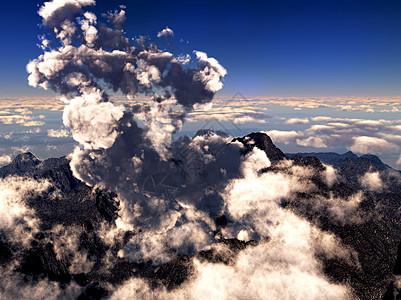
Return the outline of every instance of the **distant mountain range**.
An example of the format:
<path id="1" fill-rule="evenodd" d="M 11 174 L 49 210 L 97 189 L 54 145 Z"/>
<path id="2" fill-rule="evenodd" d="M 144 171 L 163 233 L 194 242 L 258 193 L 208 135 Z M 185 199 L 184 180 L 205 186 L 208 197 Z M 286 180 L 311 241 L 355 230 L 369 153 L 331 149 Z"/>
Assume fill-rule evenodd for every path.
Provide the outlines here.
<path id="1" fill-rule="evenodd" d="M 374 165 L 382 170 L 392 169 L 391 167 L 383 163 L 378 156 L 370 154 L 366 154 L 359 157 L 351 151 L 349 151 L 343 154 L 339 154 L 332 152 L 320 152 L 298 153 L 286 153 L 286 157 L 292 158 L 298 155 L 302 157 L 307 157 L 309 156 L 318 158 L 322 163 L 337 166 L 341 165 L 344 161 L 351 160 L 355 160 L 360 161 L 366 159 L 371 161 Z"/>
<path id="2" fill-rule="evenodd" d="M 246 247 L 252 247 L 257 241 L 244 242 L 237 239 L 227 239 L 219 242 L 228 246 L 230 252 L 222 256 L 212 249 L 199 252 L 193 257 L 180 256 L 169 262 L 156 266 L 148 262 L 134 263 L 125 258 L 118 259 L 113 265 L 105 265 L 104 257 L 109 250 L 117 257 L 117 249 L 111 249 L 99 237 L 96 229 L 102 221 L 115 222 L 119 205 L 116 195 L 107 191 L 87 186 L 73 176 L 67 157 L 49 159 L 41 161 L 30 152 L 18 155 L 9 165 L 0 168 L 0 177 L 15 176 L 48 180 L 58 190 L 57 199 L 51 198 L 46 195 L 27 197 L 26 202 L 34 210 L 41 221 L 40 232 L 36 234 L 29 248 L 24 248 L 9 241 L 4 234 L 0 234 L 0 265 L 15 267 L 15 272 L 22 274 L 27 282 L 34 282 L 42 278 L 64 284 L 74 282 L 84 289 L 77 299 L 102 299 L 108 297 L 107 285 L 117 286 L 131 277 L 138 277 L 147 280 L 154 287 L 165 286 L 168 291 L 184 283 L 190 275 L 194 257 L 216 263 L 227 263 Z M 341 239 L 342 243 L 356 252 L 358 263 L 351 264 L 336 258 L 322 258 L 325 275 L 334 282 L 348 284 L 359 299 L 394 299 L 399 287 L 396 283 L 396 275 L 401 275 L 401 181 L 400 173 L 382 162 L 377 156 L 371 155 L 358 156 L 351 152 L 343 154 L 329 153 L 307 153 L 285 154 L 275 146 L 267 135 L 262 133 L 252 133 L 245 137 L 232 140 L 244 144 L 243 156 L 255 147 L 264 151 L 272 163 L 268 170 L 274 170 L 283 159 L 291 160 L 296 165 L 308 168 L 314 172 L 312 182 L 319 187 L 318 191 L 298 193 L 296 201 L 283 201 L 282 206 L 293 211 L 325 231 L 332 232 Z M 94 261 L 94 265 L 89 273 L 72 274 L 69 270 L 71 262 L 69 257 L 61 257 L 57 254 L 55 242 L 52 242 L 50 229 L 60 225 L 69 228 L 74 225 L 80 227 L 80 240 L 78 249 L 84 249 Z M 361 190 L 365 196 L 359 207 L 363 216 L 369 216 L 360 222 L 343 224 L 333 220 L 324 209 L 318 211 L 311 206 L 310 199 L 314 197 L 329 197 L 329 195 L 346 198 Z M 378 173 L 385 187 L 381 190 L 367 190 L 361 182 L 361 177 L 368 172 Z M 332 165 L 338 170 L 339 180 L 330 185 L 322 179 L 326 168 L 322 163 Z M 230 221 L 225 215 L 215 219 L 217 228 L 222 228 Z M 136 233 L 126 232 L 126 240 Z M 19 261 L 16 267 L 11 263 L 15 260 Z"/>

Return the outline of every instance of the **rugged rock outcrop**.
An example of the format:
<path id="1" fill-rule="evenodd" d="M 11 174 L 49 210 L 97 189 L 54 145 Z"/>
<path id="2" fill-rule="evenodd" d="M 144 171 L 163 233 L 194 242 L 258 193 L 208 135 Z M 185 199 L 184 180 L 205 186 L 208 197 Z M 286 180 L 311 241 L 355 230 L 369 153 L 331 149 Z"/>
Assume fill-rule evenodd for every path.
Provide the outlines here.
<path id="1" fill-rule="evenodd" d="M 274 145 L 270 137 L 263 133 L 258 132 L 254 132 L 249 134 L 246 136 L 233 139 L 233 142 L 237 141 L 243 144 L 245 147 L 244 155 L 250 151 L 255 147 L 256 147 L 264 151 L 271 162 L 276 162 L 286 158 L 286 155 L 278 148 Z"/>

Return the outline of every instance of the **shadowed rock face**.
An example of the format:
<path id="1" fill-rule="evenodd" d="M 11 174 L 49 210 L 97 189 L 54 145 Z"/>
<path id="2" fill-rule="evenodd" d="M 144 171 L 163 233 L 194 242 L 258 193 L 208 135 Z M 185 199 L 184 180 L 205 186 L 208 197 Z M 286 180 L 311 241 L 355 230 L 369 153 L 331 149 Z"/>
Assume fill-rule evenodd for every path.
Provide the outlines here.
<path id="1" fill-rule="evenodd" d="M 324 230 L 335 233 L 341 240 L 344 246 L 352 248 L 357 254 L 357 258 L 354 265 L 350 264 L 338 259 L 322 259 L 324 267 L 324 272 L 328 276 L 335 282 L 348 282 L 354 290 L 355 294 L 361 299 L 380 299 L 389 283 L 393 280 L 392 270 L 397 256 L 397 248 L 401 240 L 401 221 L 397 211 L 401 202 L 401 196 L 398 194 L 387 194 L 377 195 L 369 194 L 361 205 L 361 211 L 363 211 L 366 219 L 362 223 L 356 224 L 349 224 L 343 225 L 333 221 L 328 215 L 313 213 L 313 210 L 308 210 L 308 198 L 303 195 L 298 198 L 299 202 L 291 203 L 290 205 L 292 210 L 305 217 L 317 225 Z"/>
<path id="2" fill-rule="evenodd" d="M 244 137 L 238 138 L 233 139 L 233 142 L 237 141 L 242 143 L 245 147 L 244 155 L 250 151 L 255 147 L 256 147 L 264 151 L 269 159 L 273 162 L 279 161 L 287 157 L 279 148 L 274 145 L 270 137 L 263 133 L 255 132 L 257 133 L 251 133 Z"/>
<path id="3" fill-rule="evenodd" d="M 67 192 L 84 185 L 83 183 L 76 179 L 73 175 L 69 165 L 69 161 L 66 157 L 56 158 L 51 158 L 41 161 L 28 151 L 27 153 L 20 154 L 8 165 L 0 168 L 0 177 L 4 178 L 4 177 L 12 175 L 21 176 L 28 176 L 37 179 L 47 179 L 57 188 L 65 192 Z"/>
<path id="4" fill-rule="evenodd" d="M 342 179 L 331 187 L 327 186 L 320 176 L 314 176 L 312 180 L 318 188 L 314 193 L 299 193 L 296 200 L 284 205 L 301 216 L 305 217 L 323 230 L 335 233 L 341 240 L 344 246 L 348 246 L 358 254 L 353 265 L 338 259 L 322 259 L 325 274 L 335 282 L 349 283 L 357 297 L 361 299 L 380 299 L 393 279 L 392 271 L 397 255 L 397 249 L 401 239 L 401 220 L 399 210 L 401 204 L 400 181 L 393 180 L 387 168 L 383 169 L 381 161 L 376 159 L 372 160 L 364 156 L 356 158 L 348 153 L 342 160 L 338 160 L 334 163 Z M 313 197 L 320 196 L 328 197 L 330 193 L 341 198 L 347 198 L 357 191 L 363 190 L 358 179 L 367 172 L 379 172 L 384 182 L 396 182 L 391 187 L 383 191 L 371 192 L 365 191 L 364 198 L 358 209 L 363 216 L 363 221 L 355 223 L 342 224 L 333 219 L 328 212 L 314 210 L 310 202 Z M 311 167 L 321 173 L 323 167 L 316 157 L 295 155 L 290 155 L 296 164 Z"/>
<path id="5" fill-rule="evenodd" d="M 397 193 L 401 193 L 399 176 L 401 171 L 396 170 L 385 164 L 376 155 L 366 154 L 359 157 L 350 151 L 342 155 L 330 152 L 326 153 L 299 153 L 295 154 L 287 153 L 286 155 L 291 158 L 295 159 L 296 155 L 304 158 L 309 157 L 315 157 L 325 164 L 331 165 L 337 169 L 339 173 L 347 182 L 347 186 L 355 190 L 360 189 L 359 177 L 367 172 L 379 172 L 382 179 L 387 183 L 386 188 L 386 192 Z"/>
<path id="6" fill-rule="evenodd" d="M 349 151 L 343 154 L 339 154 L 332 152 L 321 152 L 295 153 L 285 153 L 288 157 L 292 158 L 297 155 L 301 156 L 302 157 L 315 157 L 319 159 L 322 163 L 331 164 L 335 164 L 335 163 L 347 160 L 348 159 L 357 158 L 359 157 L 350 151 Z"/>
<path id="7" fill-rule="evenodd" d="M 34 169 L 37 165 L 39 165 L 41 161 L 35 157 L 32 153 L 28 152 L 22 154 L 20 154 L 8 165 L 1 168 L 0 169 L 0 176 L 4 178 L 5 177 L 9 175 L 23 175 L 27 172 Z"/>
<path id="8" fill-rule="evenodd" d="M 215 263 L 232 264 L 243 249 L 257 245 L 256 241 L 245 242 L 235 239 L 223 239 L 218 243 L 219 247 L 201 251 L 190 257 L 178 255 L 168 263 L 156 265 L 149 261 L 134 263 L 125 258 L 117 258 L 118 249 L 111 248 L 98 237 L 97 229 L 103 221 L 112 223 L 116 220 L 119 204 L 115 194 L 86 186 L 72 176 L 68 161 L 65 157 L 48 159 L 42 162 L 30 153 L 18 155 L 11 164 L 0 169 L 1 176 L 16 175 L 49 180 L 59 191 L 56 198 L 45 195 L 34 197 L 27 196 L 26 202 L 35 212 L 40 221 L 40 233 L 36 234 L 29 249 L 10 243 L 0 231 L 0 265 L 5 266 L 18 256 L 21 262 L 15 271 L 24 275 L 27 282 L 35 282 L 44 278 L 64 284 L 74 282 L 84 288 L 78 299 L 103 299 L 109 296 L 108 286 L 112 285 L 116 286 L 133 277 L 143 278 L 154 288 L 163 286 L 168 290 L 175 289 L 188 280 L 194 272 L 193 259 Z M 322 179 L 326 168 L 315 156 L 299 155 L 289 156 L 295 165 L 310 168 L 314 173 L 311 179 L 316 188 L 308 192 L 298 193 L 295 200 L 281 202 L 282 206 L 307 219 L 324 231 L 332 232 L 341 239 L 343 245 L 354 251 L 354 256 L 348 261 L 334 258 L 318 257 L 322 262 L 325 274 L 334 282 L 348 284 L 359 299 L 393 299 L 394 292 L 399 292 L 393 283 L 394 275 L 401 275 L 401 218 L 399 210 L 401 203 L 401 183 L 391 176 L 393 169 L 384 168 L 380 160 L 370 157 L 355 157 L 351 152 L 341 159 L 334 155 L 337 167 L 342 179 L 330 186 Z M 368 171 L 379 172 L 384 182 L 390 182 L 392 186 L 382 191 L 365 191 L 365 196 L 359 208 L 363 221 L 355 223 L 342 223 L 332 218 L 328 210 L 324 208 L 317 211 L 310 200 L 320 196 L 327 197 L 331 195 L 347 198 L 361 188 L 358 178 Z M 78 230 L 78 251 L 82 251 L 90 256 L 93 266 L 89 272 L 71 273 L 71 257 L 57 255 L 52 236 L 51 230 L 60 225 Z M 267 135 L 262 133 L 252 133 L 247 136 L 234 139 L 245 146 L 244 155 L 256 146 L 265 152 L 274 165 L 269 170 L 277 171 L 274 164 L 288 157 L 275 146 Z M 214 218 L 218 230 L 225 228 L 231 222 L 228 217 L 222 215 Z M 111 253 L 116 257 L 112 264 L 104 265 L 106 253 Z M 137 234 L 133 231 L 125 232 L 124 243 Z"/>
<path id="9" fill-rule="evenodd" d="M 350 151 L 341 155 L 336 153 L 330 152 L 317 153 L 313 152 L 309 153 L 295 153 L 297 154 L 289 153 L 286 154 L 288 157 L 293 158 L 296 156 L 307 157 L 315 157 L 319 159 L 323 163 L 335 166 L 336 167 L 340 167 L 345 164 L 359 164 L 381 170 L 394 170 L 389 166 L 381 161 L 380 158 L 375 155 L 370 154 L 366 154 L 359 157 L 355 154 Z"/>

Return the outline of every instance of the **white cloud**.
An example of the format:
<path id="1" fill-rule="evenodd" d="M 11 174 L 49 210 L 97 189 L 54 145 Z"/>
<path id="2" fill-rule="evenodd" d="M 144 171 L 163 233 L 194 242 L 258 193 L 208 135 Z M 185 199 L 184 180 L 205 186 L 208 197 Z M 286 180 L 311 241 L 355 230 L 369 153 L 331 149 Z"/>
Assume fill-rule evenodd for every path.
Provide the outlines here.
<path id="1" fill-rule="evenodd" d="M 310 118 L 312 124 L 304 131 L 289 131 L 271 130 L 266 132 L 276 142 L 295 143 L 301 146 L 320 148 L 335 148 L 337 149 L 341 147 L 359 153 L 371 153 L 378 154 L 397 153 L 401 145 L 401 135 L 398 135 L 400 126 L 398 120 L 387 120 L 381 119 L 377 120 L 365 119 L 337 118 L 322 116 Z M 290 120 L 290 123 L 299 123 L 297 118 L 286 120 L 286 124 Z"/>
<path id="2" fill-rule="evenodd" d="M 375 137 L 367 136 L 356 136 L 358 137 L 353 137 L 353 143 L 348 149 L 355 152 L 360 153 L 369 153 L 376 154 L 389 153 L 397 150 L 398 149 L 397 145 L 394 144 L 389 142 L 384 139 Z"/>
<path id="3" fill-rule="evenodd" d="M 208 57 L 206 53 L 199 51 L 193 51 L 199 60 L 200 65 L 204 66 L 204 69 L 197 74 L 195 79 L 201 80 L 205 85 L 206 90 L 212 92 L 216 92 L 220 90 L 223 86 L 221 80 L 227 73 L 226 69 L 220 65 L 218 61 L 214 58 Z"/>
<path id="4" fill-rule="evenodd" d="M 266 123 L 266 121 L 262 119 L 255 118 L 251 116 L 247 115 L 243 116 L 235 117 L 233 120 L 234 123 L 237 124 L 255 123 L 262 123 L 262 124 Z"/>
<path id="5" fill-rule="evenodd" d="M 297 139 L 296 142 L 299 145 L 306 147 L 325 148 L 327 148 L 327 146 L 322 138 L 318 137 L 309 137 L 305 139 Z"/>
<path id="6" fill-rule="evenodd" d="M 42 126 L 46 123 L 42 121 L 30 121 L 22 123 L 22 125 L 28 127 L 38 126 Z"/>
<path id="7" fill-rule="evenodd" d="M 196 105 L 197 110 L 192 112 L 188 114 L 188 122 L 192 122 L 209 121 L 215 120 L 227 122 L 233 122 L 234 124 L 257 123 L 266 123 L 267 116 L 259 109 L 248 107 L 217 106 L 200 105 Z"/>
<path id="8" fill-rule="evenodd" d="M 70 127 L 74 139 L 87 147 L 93 147 L 94 149 L 107 148 L 112 146 L 118 134 L 117 127 L 118 126 L 117 122 L 123 117 L 124 111 L 124 107 L 114 105 L 110 102 L 102 102 L 102 98 L 100 94 L 91 94 L 74 98 L 65 109 L 63 115 L 63 119 L 65 126 Z"/>
<path id="9" fill-rule="evenodd" d="M 337 171 L 334 167 L 329 165 L 325 165 L 324 177 L 326 184 L 330 187 L 337 182 L 338 182 L 339 178 L 339 175 Z"/>
<path id="10" fill-rule="evenodd" d="M 178 61 L 183 64 L 184 64 L 184 65 L 189 63 L 191 59 L 191 56 L 188 54 L 184 55 L 181 55 L 177 57 L 177 61 Z"/>
<path id="11" fill-rule="evenodd" d="M 69 135 L 69 134 L 68 130 L 64 129 L 54 130 L 56 129 L 49 129 L 48 132 L 48 136 L 51 137 L 57 138 L 68 137 Z"/>
<path id="12" fill-rule="evenodd" d="M 92 25 L 96 24 L 97 17 L 93 13 L 87 12 L 84 15 L 85 19 L 80 20 L 80 22 L 81 28 L 84 34 L 85 39 L 88 45 L 88 46 L 93 47 L 95 42 L 98 37 L 98 30 Z"/>
<path id="13" fill-rule="evenodd" d="M 359 180 L 363 188 L 367 189 L 366 190 L 379 192 L 381 191 L 383 187 L 383 183 L 379 172 L 367 172 L 366 174 L 362 176 Z"/>
<path id="14" fill-rule="evenodd" d="M 298 138 L 302 138 L 303 136 L 303 134 L 299 132 L 293 131 L 285 131 L 276 130 L 272 130 L 268 131 L 264 131 L 266 134 L 270 136 L 274 143 L 283 143 L 287 144 L 295 142 Z"/>
<path id="15" fill-rule="evenodd" d="M 11 162 L 12 160 L 12 159 L 10 155 L 4 155 L 6 154 L 0 156 L 0 165 L 7 164 Z"/>
<path id="16" fill-rule="evenodd" d="M 31 116 L 23 115 L 9 115 L 5 116 L 0 116 L 0 123 L 7 124 L 22 124 L 31 120 L 32 120 L 32 118 Z"/>
<path id="17" fill-rule="evenodd" d="M 315 122 L 327 122 L 333 120 L 333 118 L 331 117 L 323 116 L 319 116 L 317 117 L 312 117 L 311 120 Z"/>
<path id="18" fill-rule="evenodd" d="M 29 241 L 38 230 L 39 220 L 36 218 L 34 210 L 27 205 L 24 198 L 28 195 L 40 194 L 46 191 L 50 188 L 50 183 L 47 181 L 39 181 L 27 178 L 9 176 L 3 179 L 0 179 L 0 229 L 4 230 L 9 236 L 12 241 L 22 242 L 26 245 L 29 245 Z"/>
<path id="19" fill-rule="evenodd" d="M 322 295 L 327 299 L 347 299 L 350 295 L 347 287 L 329 282 L 319 269 L 308 242 L 304 243 L 305 239 L 311 241 L 313 237 L 313 231 L 293 216 L 294 219 L 285 221 L 272 233 L 273 237 L 281 239 L 280 243 L 263 243 L 255 247 L 250 247 L 242 251 L 233 265 L 203 263 L 195 261 L 195 271 L 191 281 L 180 288 L 169 292 L 164 289 L 158 289 L 152 290 L 146 282 L 140 279 L 131 279 L 116 290 L 110 299 L 137 299 L 141 298 L 166 299 L 265 299 L 267 295 L 269 299 L 321 299 Z M 293 235 L 288 235 L 290 229 L 295 231 Z"/>
<path id="20" fill-rule="evenodd" d="M 358 192 L 345 199 L 331 195 L 327 198 L 318 197 L 317 201 L 326 205 L 327 205 L 330 216 L 333 220 L 338 222 L 342 224 L 359 223 L 363 222 L 360 214 L 358 210 L 359 206 L 363 199 L 363 194 L 360 192 Z"/>
<path id="21" fill-rule="evenodd" d="M 291 118 L 289 119 L 284 123 L 292 125 L 301 124 L 309 124 L 309 119 L 307 118 Z"/>
<path id="22" fill-rule="evenodd" d="M 15 111 L 21 113 L 19 114 L 14 114 L 0 115 L 0 123 L 7 124 L 7 125 L 16 124 L 27 127 L 37 126 L 41 126 L 45 124 L 43 121 L 39 121 L 36 119 L 43 119 L 43 115 L 36 116 L 32 116 L 32 112 L 25 109 L 15 109 Z"/>
<path id="23" fill-rule="evenodd" d="M 43 19 L 45 23 L 54 22 L 53 19 L 56 18 L 64 18 L 68 16 L 72 13 L 77 13 L 83 6 L 94 5 L 96 0 L 55 0 L 49 1 L 44 3 L 39 9 L 38 13 Z M 55 24 L 50 24 L 53 25 Z"/>
<path id="24" fill-rule="evenodd" d="M 158 38 L 169 37 L 174 37 L 174 33 L 173 30 L 168 27 L 166 27 L 166 28 L 162 30 L 159 32 L 158 32 L 157 36 Z"/>

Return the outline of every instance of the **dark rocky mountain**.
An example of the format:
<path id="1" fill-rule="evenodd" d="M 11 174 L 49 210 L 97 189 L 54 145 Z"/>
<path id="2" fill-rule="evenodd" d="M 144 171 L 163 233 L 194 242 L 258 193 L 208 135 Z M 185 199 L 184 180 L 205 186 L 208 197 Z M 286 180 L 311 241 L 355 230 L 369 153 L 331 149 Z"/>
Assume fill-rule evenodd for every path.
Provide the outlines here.
<path id="1" fill-rule="evenodd" d="M 378 156 L 370 154 L 366 154 L 359 157 L 361 159 L 367 159 L 369 160 L 382 170 L 392 169 L 391 167 L 386 164 L 383 163 Z"/>
<path id="2" fill-rule="evenodd" d="M 349 160 L 356 162 L 362 161 L 360 160 L 363 159 L 370 160 L 375 167 L 381 170 L 393 169 L 391 167 L 381 161 L 380 158 L 375 155 L 370 154 L 366 154 L 359 157 L 351 151 L 349 151 L 343 154 L 339 154 L 332 152 L 324 152 L 318 153 L 314 152 L 306 153 L 286 153 L 286 157 L 292 158 L 297 155 L 303 157 L 315 157 L 319 159 L 322 163 L 329 164 L 335 166 L 341 166 L 342 163 Z"/>
<path id="3" fill-rule="evenodd" d="M 40 160 L 35 157 L 32 153 L 28 152 L 25 153 L 21 154 L 20 154 L 8 165 L 1 168 L 0 169 L 0 177 L 5 177 L 9 175 L 23 175 L 27 172 L 34 169 L 36 166 L 40 164 Z"/>
<path id="4" fill-rule="evenodd" d="M 273 163 L 269 170 L 276 170 L 275 163 L 283 159 L 291 159 L 294 165 L 308 167 L 313 171 L 312 180 L 317 189 L 308 192 L 298 193 L 296 198 L 289 201 L 283 201 L 282 206 L 307 219 L 324 231 L 335 233 L 341 239 L 343 244 L 355 251 L 355 257 L 346 262 L 336 258 L 321 258 L 325 274 L 334 282 L 347 284 L 351 287 L 355 297 L 361 299 L 395 299 L 394 295 L 399 293 L 395 275 L 401 274 L 401 181 L 393 169 L 382 163 L 377 156 L 369 155 L 358 157 L 351 152 L 341 155 L 333 153 L 285 154 L 272 143 L 270 137 L 262 133 L 252 133 L 244 137 L 233 139 L 245 145 L 245 153 L 256 147 L 264 151 Z M 134 263 L 125 258 L 119 258 L 111 265 L 104 265 L 104 259 L 107 251 L 112 252 L 117 258 L 117 249 L 112 249 L 99 238 L 96 228 L 102 221 L 115 222 L 119 204 L 115 194 L 102 190 L 90 188 L 72 176 L 67 157 L 46 159 L 42 162 L 29 152 L 17 156 L 11 164 L 0 169 L 0 177 L 12 175 L 25 176 L 37 179 L 47 179 L 59 190 L 56 199 L 45 195 L 28 197 L 27 202 L 41 220 L 40 232 L 36 234 L 30 248 L 21 250 L 19 245 L 12 244 L 0 232 L 0 264 L 5 267 L 17 254 L 21 262 L 15 270 L 24 275 L 27 282 L 34 282 L 42 278 L 66 284 L 73 282 L 84 288 L 78 299 L 100 299 L 107 298 L 109 293 L 106 287 L 111 284 L 117 286 L 131 277 L 139 277 L 147 280 L 152 287 L 164 286 L 168 290 L 174 289 L 186 281 L 193 271 L 193 257 L 179 256 L 169 262 L 156 266 L 149 262 Z M 369 171 L 379 173 L 383 181 L 389 185 L 384 191 L 365 191 L 365 198 L 360 204 L 360 214 L 363 221 L 354 223 L 343 223 L 330 217 L 327 207 L 320 207 L 319 212 L 315 208 L 311 198 L 335 196 L 345 198 L 352 196 L 355 192 L 362 189 L 359 178 Z M 56 252 L 51 229 L 59 226 L 80 228 L 78 249 L 84 249 L 94 261 L 94 266 L 89 273 L 72 274 L 69 270 L 71 262 L 69 257 L 61 257 Z M 243 248 L 257 246 L 257 241 L 243 242 L 234 238 L 220 241 L 226 250 L 223 254 L 212 249 L 199 252 L 194 257 L 202 261 L 229 264 Z M 329 186 L 323 179 L 322 174 L 326 169 L 322 162 L 334 165 L 341 176 L 339 181 Z M 224 228 L 229 221 L 225 215 L 215 218 L 217 228 Z M 127 232 L 123 240 L 128 240 L 136 232 Z"/>
<path id="5" fill-rule="evenodd" d="M 269 159 L 273 162 L 279 161 L 287 157 L 279 148 L 274 145 L 270 137 L 263 133 L 257 132 L 253 132 L 244 137 L 241 137 L 233 139 L 233 142 L 238 141 L 242 143 L 245 147 L 244 155 L 250 151 L 255 147 L 256 147 L 264 151 Z"/>
<path id="6" fill-rule="evenodd" d="M 400 171 L 394 169 L 386 164 L 383 163 L 378 156 L 370 154 L 366 154 L 358 157 L 358 156 L 350 151 L 342 155 L 330 152 L 326 153 L 314 153 L 316 152 L 308 153 L 286 154 L 289 158 L 293 158 L 297 156 L 306 157 L 317 157 L 322 163 L 331 165 L 337 169 L 340 175 L 347 181 L 347 185 L 355 189 L 360 188 L 360 177 L 367 172 L 379 172 L 382 179 L 387 183 L 386 190 L 395 193 L 399 193 L 401 192 L 399 179 Z"/>
<path id="7" fill-rule="evenodd" d="M 358 156 L 350 151 L 347 152 L 343 154 L 339 154 L 332 152 L 319 152 L 299 153 L 285 153 L 288 157 L 292 158 L 297 155 L 301 156 L 302 157 L 315 157 L 319 159 L 322 163 L 333 164 L 352 158 L 358 158 Z"/>
<path id="8" fill-rule="evenodd" d="M 21 176 L 28 176 L 37 179 L 47 179 L 57 188 L 62 190 L 63 192 L 67 192 L 84 185 L 84 184 L 74 177 L 69 166 L 69 160 L 65 157 L 55 158 L 51 158 L 41 161 L 28 151 L 27 153 L 19 154 L 10 164 L 0 168 L 0 177 L 4 178 L 4 177 L 12 175 Z"/>

